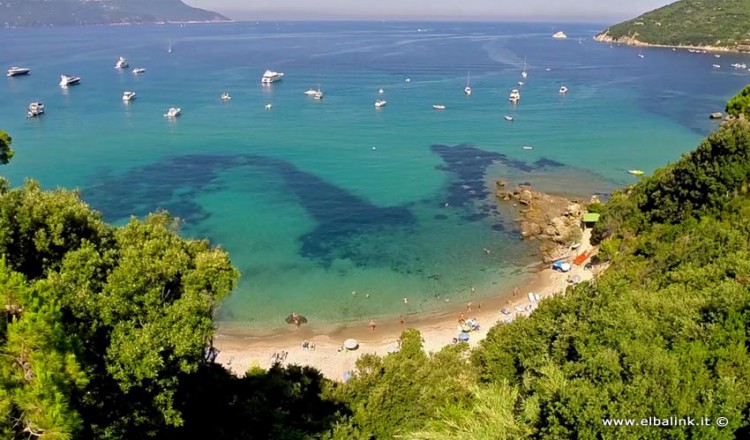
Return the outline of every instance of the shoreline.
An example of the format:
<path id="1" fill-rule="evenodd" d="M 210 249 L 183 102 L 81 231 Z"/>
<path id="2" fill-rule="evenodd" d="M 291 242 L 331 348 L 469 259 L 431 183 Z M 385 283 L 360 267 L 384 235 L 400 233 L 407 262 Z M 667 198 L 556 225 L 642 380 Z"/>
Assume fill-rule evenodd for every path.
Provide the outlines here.
<path id="1" fill-rule="evenodd" d="M 472 301 L 470 312 L 467 304 L 456 305 L 450 309 L 406 317 L 403 325 L 397 317 L 387 322 L 377 322 L 374 332 L 368 328 L 368 322 L 333 325 L 326 328 L 303 325 L 299 328 L 290 327 L 269 332 L 248 332 L 235 328 L 219 328 L 214 337 L 214 345 L 219 351 L 216 361 L 237 375 L 243 375 L 248 369 L 257 367 L 267 369 L 273 365 L 273 354 L 288 352 L 282 364 L 294 364 L 317 368 L 327 379 L 343 381 L 344 373 L 355 369 L 356 360 L 364 354 L 384 355 L 397 347 L 398 339 L 403 331 L 410 328 L 419 330 L 424 341 L 424 349 L 428 352 L 435 352 L 452 343 L 459 333 L 458 322 L 459 316 L 476 319 L 480 325 L 480 330 L 470 332 L 469 346 L 475 347 L 486 336 L 490 328 L 499 322 L 508 322 L 522 316 L 528 316 L 540 303 L 531 299 L 529 293 L 538 294 L 540 300 L 563 293 L 570 284 L 569 280 L 578 275 L 581 282 L 592 280 L 596 273 L 582 265 L 573 265 L 569 272 L 563 273 L 547 268 L 536 273 L 529 282 L 517 287 L 516 292 L 499 292 L 485 299 Z M 576 255 L 586 252 L 596 253 L 597 248 L 590 245 L 590 230 L 584 230 L 581 242 L 585 244 L 575 251 Z M 360 342 L 357 350 L 342 350 L 343 340 L 353 338 Z M 305 350 L 300 346 L 304 340 L 315 344 L 315 350 Z M 502 314 L 502 309 L 508 309 L 509 315 Z"/>
<path id="2" fill-rule="evenodd" d="M 724 46 L 713 46 L 707 45 L 703 46 L 687 45 L 674 45 L 647 43 L 632 37 L 623 37 L 616 39 L 610 36 L 607 31 L 606 31 L 595 36 L 593 40 L 597 42 L 637 47 L 670 48 L 674 49 L 700 51 L 726 53 L 747 53 L 747 51 L 743 51 L 737 48 L 733 48 Z"/>

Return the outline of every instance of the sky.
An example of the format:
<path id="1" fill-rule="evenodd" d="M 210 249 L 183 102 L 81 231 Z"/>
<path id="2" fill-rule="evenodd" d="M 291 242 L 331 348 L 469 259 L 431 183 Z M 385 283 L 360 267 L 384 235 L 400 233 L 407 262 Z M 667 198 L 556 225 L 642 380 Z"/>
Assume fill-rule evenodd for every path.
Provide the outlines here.
<path id="1" fill-rule="evenodd" d="M 496 20 L 612 22 L 628 19 L 673 2 L 674 0 L 405 0 L 272 0 L 264 2 L 249 0 L 183 0 L 189 5 L 219 12 L 237 20 L 288 19 L 292 20 L 319 19 L 413 19 Z"/>

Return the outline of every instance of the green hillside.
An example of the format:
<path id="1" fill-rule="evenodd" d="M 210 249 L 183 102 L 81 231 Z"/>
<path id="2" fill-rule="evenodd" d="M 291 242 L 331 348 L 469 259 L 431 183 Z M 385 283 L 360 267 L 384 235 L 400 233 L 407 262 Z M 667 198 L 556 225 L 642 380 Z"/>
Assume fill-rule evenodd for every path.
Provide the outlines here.
<path id="1" fill-rule="evenodd" d="M 674 3 L 644 14 L 634 19 L 610 27 L 597 36 L 599 40 L 629 43 L 643 43 L 674 46 L 717 46 L 733 48 L 750 44 L 750 0 L 681 0 Z"/>
<path id="2" fill-rule="evenodd" d="M 2 0 L 0 4 L 0 27 L 85 25 L 135 23 L 188 22 L 227 21 L 229 19 L 217 13 L 189 6 L 180 0 Z"/>
<path id="3" fill-rule="evenodd" d="M 402 334 L 398 351 L 384 356 L 363 355 L 348 383 L 333 383 L 308 367 L 274 365 L 269 371 L 253 368 L 239 378 L 215 362 L 213 312 L 233 288 L 239 275 L 225 252 L 205 241 L 179 238 L 179 223 L 162 212 L 119 226 L 110 225 L 69 190 L 43 191 L 35 181 L 13 189 L 6 179 L 0 181 L 0 439 L 72 439 L 355 440 L 676 439 L 730 440 L 750 437 L 750 122 L 740 118 L 721 126 L 688 155 L 615 194 L 606 204 L 592 203 L 587 208 L 602 215 L 592 235 L 601 246 L 593 264 L 609 266 L 598 279 L 569 288 L 565 295 L 543 300 L 534 314 L 495 326 L 474 351 L 466 344 L 449 345 L 437 353 L 425 354 L 419 332 L 411 328 Z M 0 165 L 13 166 L 12 138 L 0 130 Z M 727 105 L 742 114 L 748 91 Z M 632 420 L 635 426 L 610 426 L 611 419 Z"/>

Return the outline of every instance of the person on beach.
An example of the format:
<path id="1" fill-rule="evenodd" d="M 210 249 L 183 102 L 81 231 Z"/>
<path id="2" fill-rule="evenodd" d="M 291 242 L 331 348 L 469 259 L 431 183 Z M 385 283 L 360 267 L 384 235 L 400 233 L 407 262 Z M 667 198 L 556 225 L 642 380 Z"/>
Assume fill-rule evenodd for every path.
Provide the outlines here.
<path id="1" fill-rule="evenodd" d="M 405 322 L 405 320 L 402 314 L 399 319 L 400 320 L 400 324 L 403 325 Z"/>
<path id="2" fill-rule="evenodd" d="M 519 290 L 518 287 L 514 287 L 513 294 L 515 296 L 516 296 L 519 294 Z"/>
<path id="3" fill-rule="evenodd" d="M 476 290 L 475 287 L 472 286 L 471 289 L 471 293 L 472 295 L 475 294 Z"/>
<path id="4" fill-rule="evenodd" d="M 292 315 L 292 321 L 296 328 L 299 328 L 301 323 L 299 315 L 295 312 L 293 312 Z"/>
<path id="5" fill-rule="evenodd" d="M 481 311 L 481 302 L 479 302 L 477 306 L 478 310 Z"/>
<path id="6" fill-rule="evenodd" d="M 374 320 L 371 320 L 369 324 L 370 331 L 374 331 L 376 327 L 376 324 Z"/>
<path id="7" fill-rule="evenodd" d="M 467 304 L 467 312 L 471 312 L 472 310 L 472 303 L 470 300 Z"/>
<path id="8" fill-rule="evenodd" d="M 464 324 L 465 322 L 464 314 L 462 312 L 459 316 L 458 321 L 459 324 Z"/>

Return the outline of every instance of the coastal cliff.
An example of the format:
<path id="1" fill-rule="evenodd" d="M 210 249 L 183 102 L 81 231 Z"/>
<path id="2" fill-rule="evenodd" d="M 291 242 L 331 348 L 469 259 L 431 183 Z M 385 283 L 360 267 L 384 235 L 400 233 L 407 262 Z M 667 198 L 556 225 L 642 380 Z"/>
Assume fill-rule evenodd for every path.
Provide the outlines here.
<path id="1" fill-rule="evenodd" d="M 750 41 L 748 37 L 750 30 L 750 0 L 681 0 L 632 19 L 607 28 L 595 37 L 596 41 L 637 46 L 646 46 L 692 48 L 715 51 L 750 51 Z"/>
<path id="2" fill-rule="evenodd" d="M 216 22 L 231 21 L 230 19 L 218 13 L 188 6 L 182 0 L 5 0 L 0 3 L 0 27 L 51 26 L 118 24 L 134 24 L 180 22 Z"/>

